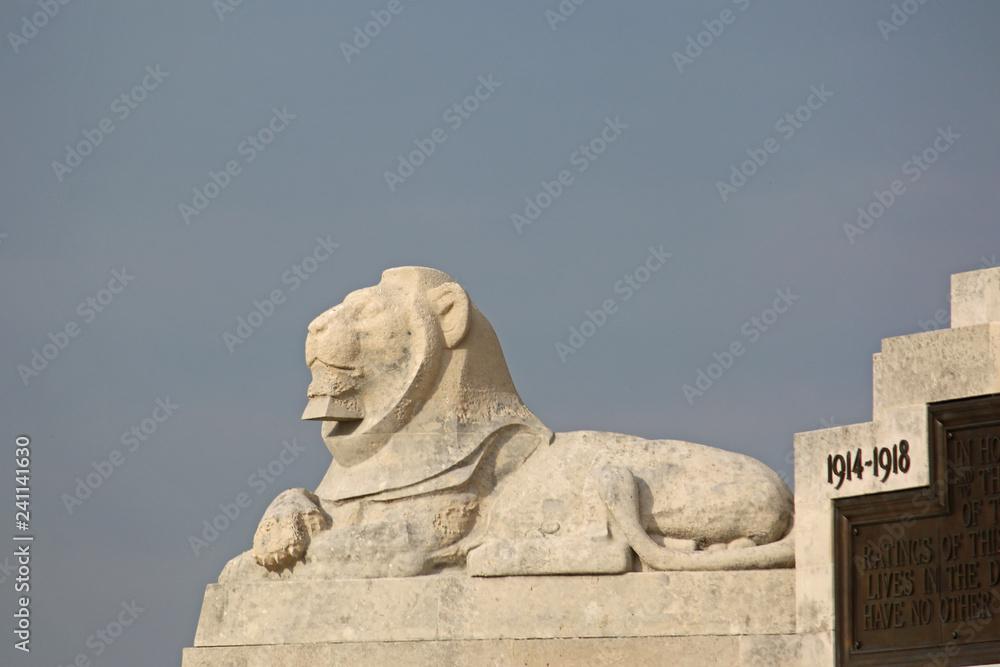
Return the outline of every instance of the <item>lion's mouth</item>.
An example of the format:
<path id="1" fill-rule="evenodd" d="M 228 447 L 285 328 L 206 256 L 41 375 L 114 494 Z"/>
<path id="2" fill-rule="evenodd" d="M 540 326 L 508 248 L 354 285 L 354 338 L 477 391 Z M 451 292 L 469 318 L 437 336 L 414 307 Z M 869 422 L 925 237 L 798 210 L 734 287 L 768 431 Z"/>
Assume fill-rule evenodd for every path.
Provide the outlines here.
<path id="1" fill-rule="evenodd" d="M 363 422 L 359 420 L 349 421 L 335 421 L 331 420 L 322 424 L 321 434 L 324 440 L 331 438 L 346 436 L 355 433 Z"/>

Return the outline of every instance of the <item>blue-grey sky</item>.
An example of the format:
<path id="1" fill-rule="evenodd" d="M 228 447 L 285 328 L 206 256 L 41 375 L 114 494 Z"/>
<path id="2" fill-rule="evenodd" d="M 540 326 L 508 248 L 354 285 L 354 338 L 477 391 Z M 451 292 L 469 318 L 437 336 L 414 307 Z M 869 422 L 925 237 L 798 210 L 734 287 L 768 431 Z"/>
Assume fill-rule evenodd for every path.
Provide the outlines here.
<path id="1" fill-rule="evenodd" d="M 966 0 L 891 1 L 532 2 L 488 3 L 370 0 L 359 3 L 266 3 L 261 0 L 82 2 L 8 0 L 0 7 L 3 177 L 0 187 L 1 406 L 0 486 L 5 512 L 0 565 L 14 564 L 14 438 L 31 437 L 31 655 L 13 649 L 14 577 L 0 571 L 0 664 L 68 665 L 81 654 L 96 665 L 176 665 L 193 639 L 204 590 L 231 557 L 250 547 L 257 521 L 270 500 L 287 487 L 316 487 L 330 460 L 315 424 L 300 422 L 309 376 L 302 353 L 309 320 L 395 265 L 425 265 L 451 273 L 495 326 L 524 402 L 554 431 L 595 429 L 698 442 L 755 455 L 790 479 L 793 433 L 871 418 L 871 357 L 884 338 L 947 325 L 949 275 L 998 264 L 1000 5 Z M 197 555 L 189 540 L 243 491 L 253 502 Z M 82 501 L 77 481 L 110 465 L 111 474 Z M 97 636 L 124 612 L 130 623 L 111 644 Z M 259 476 L 294 439 L 277 478 Z"/>

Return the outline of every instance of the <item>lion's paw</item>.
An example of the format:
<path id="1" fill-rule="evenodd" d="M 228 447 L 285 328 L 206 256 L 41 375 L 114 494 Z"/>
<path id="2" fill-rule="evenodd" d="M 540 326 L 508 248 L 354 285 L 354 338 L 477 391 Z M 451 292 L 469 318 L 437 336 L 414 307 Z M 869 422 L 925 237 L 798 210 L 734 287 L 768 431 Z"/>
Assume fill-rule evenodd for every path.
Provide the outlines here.
<path id="1" fill-rule="evenodd" d="M 280 578 L 280 574 L 266 569 L 256 562 L 251 551 L 246 551 L 229 561 L 224 568 L 219 578 L 219 583 L 268 580 Z"/>
<path id="2" fill-rule="evenodd" d="M 255 561 L 269 570 L 279 571 L 299 561 L 304 555 L 308 536 L 302 525 L 301 519 L 296 515 L 286 515 L 280 517 L 263 519 L 254 535 L 253 552 Z"/>
<path id="3" fill-rule="evenodd" d="M 727 544 L 727 549 L 731 550 L 755 547 L 756 543 L 749 538 L 743 537 L 744 538 L 739 538 L 732 541 Z"/>
<path id="4" fill-rule="evenodd" d="M 753 540 L 744 537 L 735 539 L 727 543 L 716 543 L 706 546 L 703 550 L 708 552 L 732 550 L 742 549 L 756 546 L 756 544 Z"/>
<path id="5" fill-rule="evenodd" d="M 252 551 L 254 559 L 257 563 L 271 571 L 280 571 L 303 559 L 312 534 L 330 527 L 330 519 L 321 508 L 315 495 L 303 489 L 290 489 L 277 496 L 267 510 L 255 534 Z"/>

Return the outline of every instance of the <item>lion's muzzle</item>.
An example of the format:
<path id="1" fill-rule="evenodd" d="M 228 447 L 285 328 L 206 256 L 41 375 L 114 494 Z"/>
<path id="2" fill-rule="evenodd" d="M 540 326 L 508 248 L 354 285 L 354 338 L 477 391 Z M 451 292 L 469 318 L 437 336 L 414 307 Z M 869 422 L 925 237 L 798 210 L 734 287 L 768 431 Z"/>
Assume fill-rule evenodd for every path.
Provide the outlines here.
<path id="1" fill-rule="evenodd" d="M 329 396 L 317 396 L 310 399 L 301 417 L 304 420 L 335 421 L 353 421 L 363 419 L 364 415 L 358 400 L 354 398 L 341 398 Z"/>

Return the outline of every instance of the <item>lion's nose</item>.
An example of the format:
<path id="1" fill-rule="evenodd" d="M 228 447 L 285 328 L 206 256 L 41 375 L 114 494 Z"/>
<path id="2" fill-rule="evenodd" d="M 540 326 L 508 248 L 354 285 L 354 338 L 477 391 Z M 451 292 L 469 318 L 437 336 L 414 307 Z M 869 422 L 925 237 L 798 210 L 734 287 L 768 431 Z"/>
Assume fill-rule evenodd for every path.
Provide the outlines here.
<path id="1" fill-rule="evenodd" d="M 301 417 L 304 420 L 337 421 L 344 421 L 359 420 L 364 417 L 360 410 L 330 396 L 318 396 L 310 399 Z"/>

